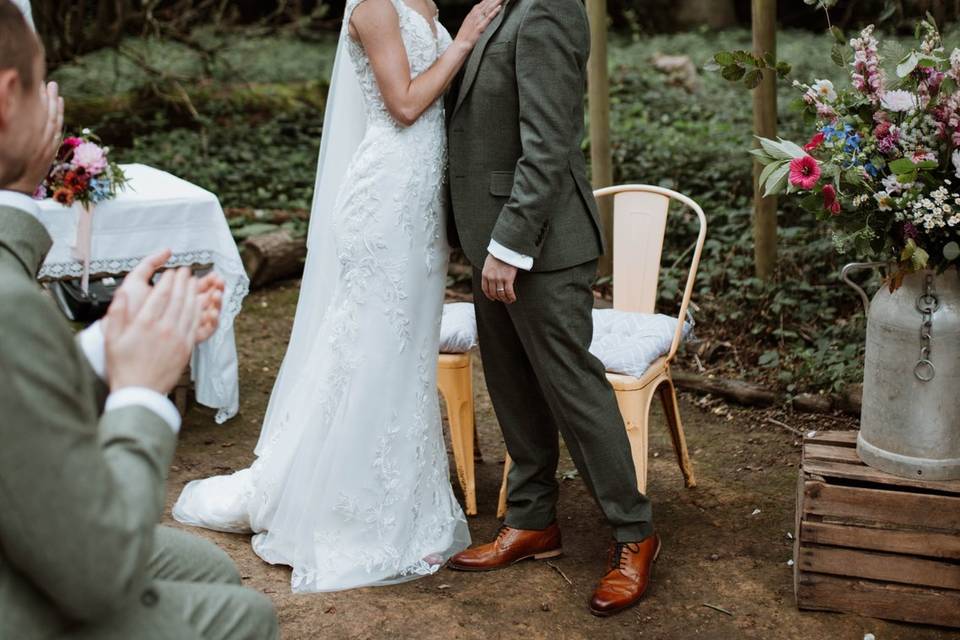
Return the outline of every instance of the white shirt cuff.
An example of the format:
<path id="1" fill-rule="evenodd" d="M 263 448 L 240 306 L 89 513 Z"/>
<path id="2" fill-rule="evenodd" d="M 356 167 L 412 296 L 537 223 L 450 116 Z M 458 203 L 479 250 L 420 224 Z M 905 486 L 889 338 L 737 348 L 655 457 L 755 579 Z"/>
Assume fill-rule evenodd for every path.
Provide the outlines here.
<path id="1" fill-rule="evenodd" d="M 529 271 L 533 268 L 534 260 L 532 257 L 519 253 L 502 245 L 496 241 L 491 239 L 488 249 L 490 254 L 499 260 L 524 271 Z"/>
<path id="2" fill-rule="evenodd" d="M 101 380 L 106 380 L 106 366 L 105 339 L 100 321 L 98 321 L 78 334 L 77 339 L 80 347 L 94 371 Z"/>
<path id="3" fill-rule="evenodd" d="M 106 400 L 105 411 L 110 411 L 132 406 L 140 406 L 153 412 L 163 419 L 168 424 L 175 434 L 179 433 L 181 422 L 181 417 L 175 406 L 168 398 L 157 392 L 143 387 L 126 387 L 110 394 Z"/>

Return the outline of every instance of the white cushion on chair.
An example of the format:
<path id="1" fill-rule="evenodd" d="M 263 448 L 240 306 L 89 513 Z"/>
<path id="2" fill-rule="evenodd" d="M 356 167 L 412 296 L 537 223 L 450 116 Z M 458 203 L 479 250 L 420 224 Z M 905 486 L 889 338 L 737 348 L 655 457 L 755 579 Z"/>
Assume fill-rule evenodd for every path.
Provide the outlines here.
<path id="1" fill-rule="evenodd" d="M 659 314 L 642 314 L 607 309 L 593 310 L 594 336 L 590 351 L 605 364 L 607 371 L 641 378 L 655 360 L 669 353 L 677 323 L 677 318 Z M 440 352 L 450 354 L 467 353 L 478 346 L 478 332 L 474 305 L 469 303 L 451 303 L 444 305 L 440 341 Z M 687 338 L 693 327 L 693 322 L 684 322 L 683 338 Z"/>
<path id="2" fill-rule="evenodd" d="M 444 305 L 442 320 L 440 342 L 440 352 L 449 354 L 466 353 L 478 346 L 478 332 L 474 305 L 469 303 L 451 303 Z"/>
<path id="3" fill-rule="evenodd" d="M 677 318 L 659 314 L 646 314 L 626 312 L 610 309 L 602 309 L 593 311 L 594 327 L 594 337 L 590 349 L 591 353 L 602 361 L 607 371 L 641 378 L 655 360 L 669 353 L 678 322 Z M 693 327 L 693 322 L 685 322 L 682 337 L 686 339 Z"/>

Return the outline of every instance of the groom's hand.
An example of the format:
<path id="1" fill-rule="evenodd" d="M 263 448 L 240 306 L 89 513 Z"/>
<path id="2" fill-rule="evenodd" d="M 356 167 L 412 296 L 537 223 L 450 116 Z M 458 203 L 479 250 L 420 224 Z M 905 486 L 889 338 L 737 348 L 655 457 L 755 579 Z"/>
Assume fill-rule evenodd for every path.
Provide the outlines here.
<path id="1" fill-rule="evenodd" d="M 482 290 L 486 297 L 492 301 L 498 301 L 507 304 L 513 304 L 518 300 L 515 291 L 515 281 L 518 272 L 517 268 L 502 261 L 488 254 L 482 273 Z"/>

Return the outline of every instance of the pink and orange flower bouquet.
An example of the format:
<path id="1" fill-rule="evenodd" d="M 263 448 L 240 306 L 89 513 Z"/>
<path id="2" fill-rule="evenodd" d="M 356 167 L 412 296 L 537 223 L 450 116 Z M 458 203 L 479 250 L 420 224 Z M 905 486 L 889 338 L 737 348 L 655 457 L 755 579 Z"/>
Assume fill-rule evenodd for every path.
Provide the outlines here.
<path id="1" fill-rule="evenodd" d="M 128 182 L 121 167 L 109 159 L 109 148 L 102 145 L 97 137 L 85 128 L 80 136 L 65 138 L 48 175 L 35 194 L 36 199 L 45 199 L 49 197 L 65 207 L 71 208 L 76 202 L 83 206 L 78 220 L 77 237 L 73 250 L 74 257 L 83 262 L 83 271 L 81 279 L 82 290 L 87 293 L 89 286 L 93 223 L 92 216 L 96 205 L 115 198 Z"/>
<path id="2" fill-rule="evenodd" d="M 35 195 L 38 200 L 51 197 L 60 204 L 69 207 L 78 202 L 87 207 L 112 199 L 126 186 L 127 180 L 120 166 L 109 159 L 110 149 L 102 145 L 97 137 L 86 128 L 80 136 L 65 138 L 49 173 Z"/>
<path id="3" fill-rule="evenodd" d="M 905 54 L 886 72 L 872 25 L 849 42 L 852 52 L 850 88 L 839 90 L 830 80 L 818 80 L 812 85 L 793 82 L 803 93 L 803 107 L 814 124 L 809 141 L 802 145 L 786 140 L 760 139 L 760 148 L 751 151 L 765 166 L 759 180 L 767 195 L 787 193 L 799 197 L 801 206 L 830 226 L 836 248 L 842 252 L 854 252 L 861 258 L 888 261 L 898 265 L 890 281 L 893 287 L 905 274 L 926 269 L 944 270 L 960 260 L 960 49 L 945 55 L 938 30 L 929 19 L 918 26 L 919 47 Z"/>

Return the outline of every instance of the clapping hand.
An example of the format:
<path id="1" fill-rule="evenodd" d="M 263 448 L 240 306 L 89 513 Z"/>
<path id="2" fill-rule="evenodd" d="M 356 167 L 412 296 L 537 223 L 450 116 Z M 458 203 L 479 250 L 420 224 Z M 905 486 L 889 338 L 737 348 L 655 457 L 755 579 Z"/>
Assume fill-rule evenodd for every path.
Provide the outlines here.
<path id="1" fill-rule="evenodd" d="M 131 296 L 138 292 L 118 291 L 108 312 L 105 329 L 107 368 L 111 391 L 132 387 L 143 387 L 165 395 L 174 388 L 189 361 L 200 328 L 201 312 L 197 287 L 188 268 L 165 271 L 155 287 L 148 293 L 139 310 L 133 310 Z"/>
<path id="2" fill-rule="evenodd" d="M 52 82 L 45 85 L 41 83 L 39 88 L 41 109 L 44 115 L 44 123 L 41 135 L 34 140 L 22 175 L 18 181 L 5 187 L 7 189 L 24 193 L 32 196 L 47 176 L 59 150 L 62 137 L 64 114 L 64 101 L 59 95 L 58 83 Z"/>
<path id="3" fill-rule="evenodd" d="M 200 314 L 197 331 L 194 337 L 195 344 L 199 344 L 210 338 L 218 329 L 224 289 L 224 283 L 221 277 L 213 272 L 200 279 L 190 278 L 198 296 L 198 313 Z M 158 270 L 162 268 L 171 256 L 170 250 L 163 250 L 149 256 L 140 262 L 137 267 L 126 276 L 122 285 L 117 291 L 116 296 L 124 295 L 128 313 L 135 315 L 141 310 L 153 290 L 151 281 Z M 110 319 L 109 315 L 104 321 L 104 334 L 108 334 Z"/>

